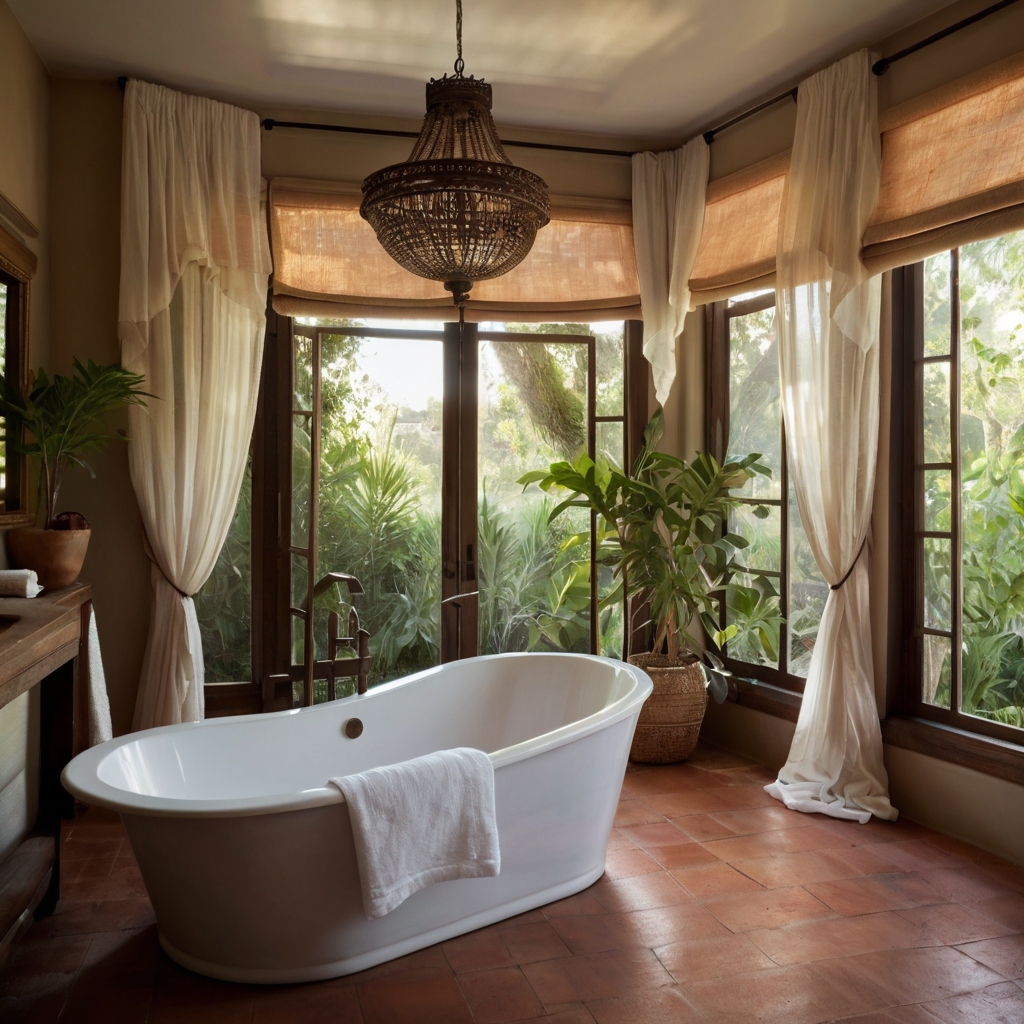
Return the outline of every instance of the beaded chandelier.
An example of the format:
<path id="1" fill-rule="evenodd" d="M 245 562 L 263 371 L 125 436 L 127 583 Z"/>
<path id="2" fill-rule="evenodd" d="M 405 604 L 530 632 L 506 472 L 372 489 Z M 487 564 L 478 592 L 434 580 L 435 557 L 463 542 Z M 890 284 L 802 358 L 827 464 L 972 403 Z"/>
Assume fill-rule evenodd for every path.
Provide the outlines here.
<path id="1" fill-rule="evenodd" d="M 362 183 L 361 216 L 369 222 L 386 252 L 404 268 L 421 277 L 443 282 L 461 309 L 475 281 L 499 277 L 517 266 L 531 250 L 538 230 L 549 222 L 549 202 L 546 183 L 539 176 L 512 164 L 504 152 L 491 113 L 491 86 L 481 79 L 463 76 L 461 0 L 457 0 L 457 56 L 453 75 L 431 80 L 426 87 L 426 113 L 419 136 L 408 161 L 380 169 Z"/>

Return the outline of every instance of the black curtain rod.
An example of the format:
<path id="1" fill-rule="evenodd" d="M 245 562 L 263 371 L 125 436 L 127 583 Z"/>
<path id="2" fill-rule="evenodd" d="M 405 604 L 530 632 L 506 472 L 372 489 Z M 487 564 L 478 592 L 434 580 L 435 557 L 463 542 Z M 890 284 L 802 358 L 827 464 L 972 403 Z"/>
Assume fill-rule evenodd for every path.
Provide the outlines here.
<path id="1" fill-rule="evenodd" d="M 993 14 L 1019 1 L 1017 0 L 1000 0 L 990 6 L 888 57 L 878 60 L 871 68 L 876 77 L 883 75 L 892 64 Z M 308 122 L 284 121 L 266 117 L 261 124 L 268 131 L 278 128 L 288 128 L 404 138 L 418 138 L 419 132 L 379 129 Z M 633 151 L 510 140 L 501 140 L 503 145 L 544 150 L 621 157 L 633 157 Z M 796 98 L 798 90 L 794 87 L 741 113 L 703 133 L 703 137 L 708 144 L 722 131 L 775 104 L 789 98 Z M 116 80 L 122 91 L 128 80 L 125 75 Z"/>

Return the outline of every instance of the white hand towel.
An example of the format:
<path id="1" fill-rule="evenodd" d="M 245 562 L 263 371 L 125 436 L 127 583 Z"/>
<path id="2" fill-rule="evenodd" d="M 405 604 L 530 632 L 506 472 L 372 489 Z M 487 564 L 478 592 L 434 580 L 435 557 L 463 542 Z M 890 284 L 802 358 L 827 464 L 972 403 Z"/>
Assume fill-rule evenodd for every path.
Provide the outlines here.
<path id="1" fill-rule="evenodd" d="M 0 571 L 0 597 L 34 598 L 44 589 L 39 585 L 36 571 L 27 569 L 9 569 Z"/>
<path id="2" fill-rule="evenodd" d="M 495 811 L 493 766 L 487 753 L 471 748 L 459 748 L 426 755 L 409 761 L 330 780 L 345 796 L 351 821 L 366 917 L 371 920 L 384 916 L 417 891 L 434 883 L 453 879 L 498 876 L 501 866 Z"/>
<path id="3" fill-rule="evenodd" d="M 86 669 L 88 680 L 88 703 L 89 745 L 93 746 L 106 741 L 112 738 L 112 727 L 108 693 L 106 685 L 98 631 L 94 606 L 90 606 Z"/>

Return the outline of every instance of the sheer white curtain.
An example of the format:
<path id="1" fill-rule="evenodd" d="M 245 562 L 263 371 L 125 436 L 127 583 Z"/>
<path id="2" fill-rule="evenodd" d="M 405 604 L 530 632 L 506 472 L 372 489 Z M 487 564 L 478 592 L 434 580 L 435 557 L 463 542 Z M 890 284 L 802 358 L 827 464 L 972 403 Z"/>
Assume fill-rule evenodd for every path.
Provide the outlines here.
<path id="1" fill-rule="evenodd" d="M 790 174 L 780 214 L 777 283 L 780 375 L 790 468 L 801 518 L 820 570 L 831 586 L 814 650 L 789 760 L 767 791 L 791 808 L 866 822 L 872 815 L 893 820 L 897 813 L 889 802 L 874 688 L 866 546 L 875 480 L 879 410 L 878 372 L 880 277 L 869 278 L 859 256 L 863 234 L 879 192 L 880 154 L 875 83 L 869 52 L 861 50 L 799 85 L 796 130 Z"/>
<path id="2" fill-rule="evenodd" d="M 689 279 L 694 265 L 703 225 L 709 165 L 709 149 L 703 137 L 697 137 L 678 150 L 661 153 L 636 153 L 632 162 L 633 233 L 644 321 L 644 354 L 652 367 L 657 401 L 664 406 L 676 375 L 676 339 L 681 333 L 690 302 Z"/>
<path id="3" fill-rule="evenodd" d="M 244 472 L 255 413 L 263 341 L 270 256 L 261 201 L 259 119 L 253 112 L 142 82 L 129 81 L 125 96 L 123 137 L 119 330 L 123 366 L 146 377 L 148 408 L 130 407 L 130 469 L 148 540 L 154 594 L 148 639 L 134 718 L 134 729 L 202 719 L 204 671 L 198 623 L 192 597 L 212 572 L 232 519 Z"/>

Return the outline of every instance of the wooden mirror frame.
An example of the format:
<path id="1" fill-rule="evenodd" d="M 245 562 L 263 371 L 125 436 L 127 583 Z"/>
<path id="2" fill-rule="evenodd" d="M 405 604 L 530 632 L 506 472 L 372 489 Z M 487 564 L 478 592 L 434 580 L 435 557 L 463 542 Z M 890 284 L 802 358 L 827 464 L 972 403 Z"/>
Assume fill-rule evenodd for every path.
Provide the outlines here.
<path id="1" fill-rule="evenodd" d="M 37 267 L 37 257 L 0 223 L 0 271 L 8 288 L 5 365 L 8 374 L 16 371 L 21 388 L 27 384 L 28 370 L 30 283 Z M 8 478 L 14 477 L 14 486 L 18 508 L 9 510 L 0 506 L 0 530 L 32 525 L 36 519 L 29 506 L 29 481 L 25 457 L 8 450 Z M 13 461 L 14 473 L 10 469 Z"/>

